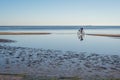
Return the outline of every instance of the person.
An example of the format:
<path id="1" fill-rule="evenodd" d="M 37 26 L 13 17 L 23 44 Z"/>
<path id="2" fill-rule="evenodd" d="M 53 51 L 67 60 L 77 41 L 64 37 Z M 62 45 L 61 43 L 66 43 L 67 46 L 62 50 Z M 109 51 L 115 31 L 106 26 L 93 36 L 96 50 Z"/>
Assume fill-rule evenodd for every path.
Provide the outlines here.
<path id="1" fill-rule="evenodd" d="M 85 34 L 83 30 L 83 28 L 80 28 L 77 33 L 79 39 L 82 41 Z"/>
<path id="2" fill-rule="evenodd" d="M 83 28 L 81 28 L 79 29 L 77 34 L 80 35 L 84 35 L 84 33 Z"/>
<path id="3" fill-rule="evenodd" d="M 83 28 L 80 29 L 80 34 L 83 34 Z"/>

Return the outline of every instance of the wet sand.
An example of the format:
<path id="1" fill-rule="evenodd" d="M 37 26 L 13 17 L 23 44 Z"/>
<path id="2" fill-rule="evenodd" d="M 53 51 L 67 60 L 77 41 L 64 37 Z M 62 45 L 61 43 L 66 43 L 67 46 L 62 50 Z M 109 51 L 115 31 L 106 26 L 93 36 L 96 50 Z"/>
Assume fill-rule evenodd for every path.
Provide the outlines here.
<path id="1" fill-rule="evenodd" d="M 0 32 L 0 35 L 45 35 L 50 34 L 52 33 L 44 32 Z"/>
<path id="2" fill-rule="evenodd" d="M 88 35 L 95 36 L 99 36 L 112 37 L 120 37 L 120 34 L 85 34 Z"/>
<path id="3" fill-rule="evenodd" d="M 0 39 L 0 43 L 7 43 L 16 42 L 14 40 L 4 39 Z"/>
<path id="4" fill-rule="evenodd" d="M 0 76 L 0 80 L 23 80 L 23 77 L 22 76 L 14 75 L 8 75 L 10 74 L 5 75 L 1 74 Z"/>
<path id="5" fill-rule="evenodd" d="M 44 32 L 0 32 L 0 35 L 47 35 L 52 33 Z M 95 36 L 99 36 L 112 37 L 120 37 L 120 34 L 85 34 L 88 35 Z M 62 34 L 75 34 L 73 33 L 59 33 Z"/>
<path id="6" fill-rule="evenodd" d="M 49 50 L 41 49 L 32 48 L 20 47 L 14 47 L 5 45 L 1 45 L 0 48 L 0 59 L 2 60 L 0 66 L 0 72 L 4 74 L 23 74 L 28 75 L 34 77 L 38 77 L 40 76 L 45 77 L 49 77 L 58 78 L 55 80 L 74 80 L 73 78 L 75 78 L 75 80 L 111 80 L 120 80 L 120 55 L 104 55 L 100 54 L 92 53 L 80 52 L 66 51 L 64 52 L 60 50 L 55 50 L 47 49 Z M 43 79 L 46 80 L 51 80 L 49 79 Z"/>
<path id="7" fill-rule="evenodd" d="M 47 35 L 52 33 L 44 32 L 0 32 L 0 35 Z M 120 34 L 85 34 L 88 35 L 95 36 L 99 36 L 112 37 L 120 37 Z M 67 34 L 65 33 L 58 33 L 61 34 Z M 75 34 L 73 33 L 66 33 L 69 34 Z"/>

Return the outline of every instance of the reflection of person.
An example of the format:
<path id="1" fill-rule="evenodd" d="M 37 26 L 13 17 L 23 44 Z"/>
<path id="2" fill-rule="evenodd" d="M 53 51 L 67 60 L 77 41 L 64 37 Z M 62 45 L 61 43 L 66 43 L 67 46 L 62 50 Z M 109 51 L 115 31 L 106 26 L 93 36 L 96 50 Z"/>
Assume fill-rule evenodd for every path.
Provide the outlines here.
<path id="1" fill-rule="evenodd" d="M 79 35 L 78 38 L 81 40 L 79 41 L 83 41 L 83 35 Z"/>

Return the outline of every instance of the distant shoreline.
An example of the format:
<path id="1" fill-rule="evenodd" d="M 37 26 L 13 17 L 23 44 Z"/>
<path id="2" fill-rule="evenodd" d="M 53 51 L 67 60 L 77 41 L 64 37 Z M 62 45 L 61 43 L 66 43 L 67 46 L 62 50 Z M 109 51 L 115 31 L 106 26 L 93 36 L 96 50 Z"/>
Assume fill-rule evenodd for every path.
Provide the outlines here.
<path id="1" fill-rule="evenodd" d="M 23 25 L 21 26 L 0 26 L 0 29 L 9 30 L 18 29 L 16 30 L 23 29 L 42 29 L 40 30 L 45 29 L 78 29 L 82 28 L 87 29 L 117 29 L 115 28 L 119 29 L 118 28 L 120 29 L 120 26 L 108 26 L 104 25 L 106 26 L 103 25 L 99 26 L 101 25 L 94 26 L 96 25 L 45 25 L 41 26 L 43 25 L 37 26 L 32 25 L 34 26 L 31 25 L 29 26 L 30 25 L 26 26 L 28 25 L 24 26 Z"/>
<path id="2" fill-rule="evenodd" d="M 25 27 L 28 26 L 91 26 L 89 27 L 94 26 L 98 27 L 101 26 L 116 26 L 120 27 L 120 25 L 0 25 L 0 27 L 4 27 L 2 26 L 7 27 L 9 26 L 14 27 L 25 26 Z"/>

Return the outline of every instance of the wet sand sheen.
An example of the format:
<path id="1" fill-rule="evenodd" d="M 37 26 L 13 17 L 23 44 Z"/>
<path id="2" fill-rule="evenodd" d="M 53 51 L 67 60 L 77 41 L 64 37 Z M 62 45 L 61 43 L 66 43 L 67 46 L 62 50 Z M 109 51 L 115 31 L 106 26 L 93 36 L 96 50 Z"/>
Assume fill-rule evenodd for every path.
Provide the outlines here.
<path id="1" fill-rule="evenodd" d="M 0 32 L 0 35 L 45 35 L 50 34 L 52 33 L 44 32 Z"/>
<path id="2" fill-rule="evenodd" d="M 51 34 L 53 33 L 45 32 L 0 32 L 0 35 L 46 35 Z M 85 34 L 87 35 L 96 36 L 100 36 L 113 37 L 120 37 L 120 34 Z M 65 34 L 67 33 L 62 33 Z M 60 32 L 60 34 L 61 34 L 61 33 Z M 72 32 L 72 34 L 73 34 L 73 33 Z"/>
<path id="3" fill-rule="evenodd" d="M 88 35 L 95 36 L 99 36 L 112 37 L 120 37 L 120 34 L 85 34 Z"/>
<path id="4" fill-rule="evenodd" d="M 43 49 L 39 49 L 23 47 L 14 47 L 10 46 L 0 45 L 0 49 L 1 53 L 0 58 L 2 59 L 0 67 L 0 73 L 3 74 L 24 74 L 32 76 L 45 76 L 55 77 L 60 78 L 58 77 L 66 78 L 76 77 L 81 78 L 81 80 L 103 80 L 100 78 L 109 78 L 105 80 L 112 80 L 111 78 L 115 78 L 113 80 L 119 80 L 120 78 L 119 73 L 120 75 L 120 55 L 102 55 L 94 53 L 78 52 L 69 51 L 53 50 L 49 49 L 47 50 Z M 50 79 L 44 79 L 47 80 L 52 80 Z M 69 80 L 74 80 L 72 79 L 66 79 Z M 1 65 L 5 65 L 4 67 Z M 27 79 L 30 80 L 32 79 Z M 80 80 L 80 79 L 76 79 L 79 80 Z M 18 68 L 19 66 L 19 70 Z M 26 78 L 25 80 L 27 80 Z M 59 80 L 58 78 L 57 80 Z M 96 79 L 97 78 L 99 79 Z"/>
<path id="5" fill-rule="evenodd" d="M 12 42 L 16 42 L 14 40 L 4 39 L 0 39 L 0 42 L 4 43 L 8 42 L 6 43 Z"/>

